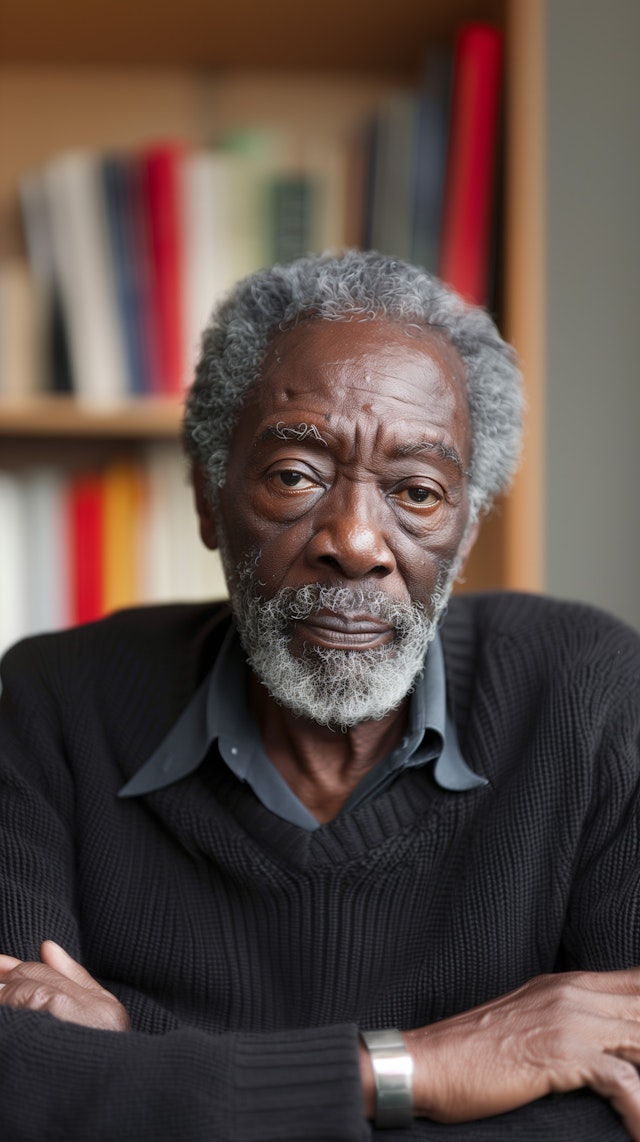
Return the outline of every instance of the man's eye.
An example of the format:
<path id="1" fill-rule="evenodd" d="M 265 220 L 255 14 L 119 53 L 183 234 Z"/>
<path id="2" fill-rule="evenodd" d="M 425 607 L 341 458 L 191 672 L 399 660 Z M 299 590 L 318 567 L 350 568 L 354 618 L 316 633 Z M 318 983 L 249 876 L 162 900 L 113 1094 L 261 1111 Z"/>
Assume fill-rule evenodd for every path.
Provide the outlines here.
<path id="1" fill-rule="evenodd" d="M 431 487 L 423 485 L 413 485 L 400 489 L 396 492 L 396 496 L 403 502 L 419 506 L 434 506 L 441 501 L 441 497 Z"/>
<path id="2" fill-rule="evenodd" d="M 282 469 L 271 474 L 270 478 L 277 486 L 279 485 L 289 489 L 305 490 L 314 486 L 314 481 L 308 476 L 298 470 L 290 469 Z"/>

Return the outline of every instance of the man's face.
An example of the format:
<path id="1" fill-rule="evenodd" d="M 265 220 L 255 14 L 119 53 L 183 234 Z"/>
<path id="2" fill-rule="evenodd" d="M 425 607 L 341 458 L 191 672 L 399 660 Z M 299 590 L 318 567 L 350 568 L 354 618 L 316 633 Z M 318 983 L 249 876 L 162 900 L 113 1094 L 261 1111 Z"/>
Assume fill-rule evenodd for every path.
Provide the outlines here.
<path id="1" fill-rule="evenodd" d="M 219 535 L 237 621 L 251 664 L 277 700 L 316 721 L 347 724 L 378 716 L 399 704 L 413 682 L 451 585 L 451 572 L 470 521 L 466 477 L 470 459 L 470 433 L 463 364 L 455 350 L 438 333 L 379 320 L 369 322 L 309 320 L 275 338 L 232 436 L 226 482 L 220 496 Z M 309 704 L 292 678 L 304 674 L 317 697 Z M 282 671 L 293 674 L 281 684 L 273 679 Z"/>

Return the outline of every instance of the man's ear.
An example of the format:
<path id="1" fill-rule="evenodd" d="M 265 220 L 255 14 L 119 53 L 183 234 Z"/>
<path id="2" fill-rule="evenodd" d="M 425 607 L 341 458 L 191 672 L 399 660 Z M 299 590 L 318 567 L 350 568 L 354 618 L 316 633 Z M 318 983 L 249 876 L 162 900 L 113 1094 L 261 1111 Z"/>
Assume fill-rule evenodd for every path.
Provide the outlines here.
<path id="1" fill-rule="evenodd" d="M 218 548 L 216 516 L 207 493 L 207 482 L 206 477 L 199 464 L 194 464 L 192 471 L 192 482 L 194 493 L 195 503 L 200 525 L 200 534 L 203 542 L 208 549 L 213 550 Z"/>

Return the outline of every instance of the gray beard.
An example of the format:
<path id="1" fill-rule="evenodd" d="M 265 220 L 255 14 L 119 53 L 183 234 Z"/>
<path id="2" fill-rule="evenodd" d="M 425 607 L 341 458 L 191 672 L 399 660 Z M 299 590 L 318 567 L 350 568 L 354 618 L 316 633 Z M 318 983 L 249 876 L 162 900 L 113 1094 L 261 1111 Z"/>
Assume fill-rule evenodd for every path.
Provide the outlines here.
<path id="1" fill-rule="evenodd" d="M 260 556 L 254 552 L 229 580 L 233 583 L 231 599 L 239 635 L 250 666 L 275 701 L 296 714 L 322 725 L 347 728 L 368 720 L 382 719 L 403 702 L 423 668 L 426 651 L 436 632 L 438 621 L 445 610 L 455 577 L 457 564 L 442 569 L 439 583 L 429 601 L 428 613 L 422 603 L 400 604 L 381 591 L 310 584 L 298 590 L 283 587 L 269 600 L 262 598 L 256 570 Z M 288 648 L 292 624 L 320 611 L 364 614 L 381 618 L 395 627 L 395 637 L 390 643 L 371 649 L 352 651 L 306 644 L 301 657 L 294 657 Z"/>

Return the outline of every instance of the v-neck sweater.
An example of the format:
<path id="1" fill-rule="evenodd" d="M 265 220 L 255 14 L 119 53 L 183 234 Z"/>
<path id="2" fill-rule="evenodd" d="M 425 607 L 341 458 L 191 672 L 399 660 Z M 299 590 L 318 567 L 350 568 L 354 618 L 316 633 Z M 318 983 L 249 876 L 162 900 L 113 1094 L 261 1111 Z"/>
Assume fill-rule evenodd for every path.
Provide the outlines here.
<path id="1" fill-rule="evenodd" d="M 210 669 L 230 621 L 226 608 L 210 604 L 137 609 L 58 635 L 37 637 L 14 648 L 4 661 L 0 727 L 0 950 L 35 960 L 42 939 L 56 939 L 125 1004 L 132 1020 L 131 1033 L 102 1032 L 0 1007 L 0 1137 L 9 1140 L 208 1142 L 362 1141 L 377 1134 L 363 1118 L 357 1049 L 357 1028 L 419 1027 L 503 994 L 540 973 L 569 969 L 607 969 L 640 963 L 639 821 L 640 641 L 629 629 L 591 609 L 518 594 L 454 598 L 442 628 L 448 688 L 462 755 L 488 785 L 458 793 L 438 788 L 428 769 L 408 771 L 376 799 L 310 833 L 272 814 L 211 750 L 203 766 L 182 781 L 140 799 L 118 800 L 117 792 L 155 750 Z M 625 1139 L 625 1133 L 606 1103 L 587 1092 L 547 1099 L 493 1120 L 445 1127 L 425 1120 L 414 1123 L 410 1137 L 453 1140 L 534 1139 Z"/>

